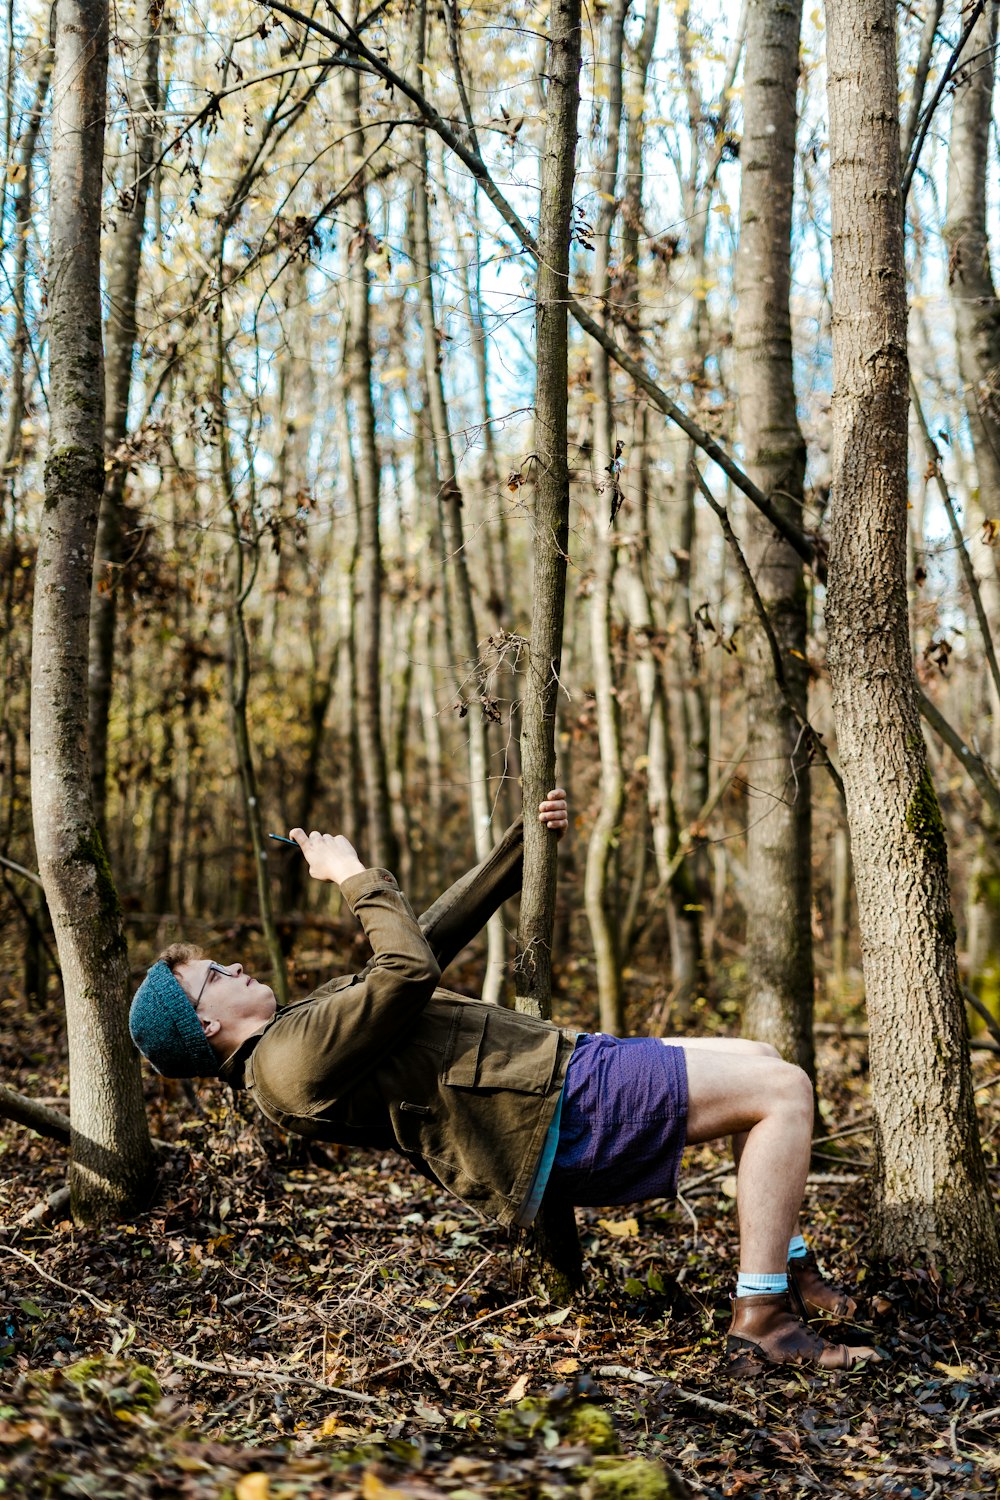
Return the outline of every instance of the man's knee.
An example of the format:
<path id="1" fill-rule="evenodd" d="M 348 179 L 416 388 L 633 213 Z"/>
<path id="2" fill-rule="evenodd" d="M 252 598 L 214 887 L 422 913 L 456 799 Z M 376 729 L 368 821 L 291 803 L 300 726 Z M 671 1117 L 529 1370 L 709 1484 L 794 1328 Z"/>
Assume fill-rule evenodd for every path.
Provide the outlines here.
<path id="1" fill-rule="evenodd" d="M 781 1055 L 776 1047 L 769 1043 L 763 1041 L 744 1039 L 745 1048 L 754 1055 L 771 1059 L 780 1060 Z"/>
<path id="2" fill-rule="evenodd" d="M 813 1087 L 810 1079 L 801 1067 L 778 1059 L 773 1068 L 772 1075 L 773 1097 L 776 1105 L 784 1110 L 800 1114 L 811 1123 L 814 1107 Z"/>

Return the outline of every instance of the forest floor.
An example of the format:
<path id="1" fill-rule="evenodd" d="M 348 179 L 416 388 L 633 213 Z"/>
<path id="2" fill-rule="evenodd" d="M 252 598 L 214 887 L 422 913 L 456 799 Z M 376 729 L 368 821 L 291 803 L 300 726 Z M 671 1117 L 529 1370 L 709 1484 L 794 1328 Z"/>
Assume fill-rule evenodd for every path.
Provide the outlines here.
<path id="1" fill-rule="evenodd" d="M 944 1286 L 917 1269 L 881 1279 L 864 1267 L 868 1149 L 863 1043 L 829 1039 L 821 1047 L 821 1082 L 829 1133 L 847 1132 L 823 1148 L 806 1201 L 816 1249 L 864 1297 L 865 1322 L 847 1333 L 855 1343 L 872 1333 L 887 1362 L 865 1372 L 819 1376 L 788 1370 L 754 1380 L 728 1378 L 721 1361 L 737 1241 L 730 1165 L 706 1148 L 684 1158 L 685 1201 L 579 1214 L 589 1289 L 571 1309 L 553 1307 L 537 1294 L 520 1239 L 484 1226 L 397 1160 L 281 1141 L 245 1102 L 212 1085 L 199 1089 L 196 1111 L 179 1086 L 146 1077 L 152 1130 L 161 1143 L 153 1205 L 131 1225 L 82 1231 L 57 1212 L 26 1217 L 66 1181 L 63 1148 L 0 1121 L 0 1494 L 37 1497 L 218 1497 L 222 1500 L 409 1500 L 583 1496 L 585 1500 L 653 1500 L 670 1495 L 738 1496 L 825 1494 L 931 1497 L 996 1494 L 1000 1477 L 1000 1299 Z M 28 1015 L 5 983 L 0 1008 L 0 1077 L 26 1094 L 56 1103 L 67 1091 L 59 1012 Z M 1000 1092 L 985 1086 L 977 1095 L 995 1181 Z M 1000 1058 L 977 1055 L 977 1084 L 1000 1075 Z"/>

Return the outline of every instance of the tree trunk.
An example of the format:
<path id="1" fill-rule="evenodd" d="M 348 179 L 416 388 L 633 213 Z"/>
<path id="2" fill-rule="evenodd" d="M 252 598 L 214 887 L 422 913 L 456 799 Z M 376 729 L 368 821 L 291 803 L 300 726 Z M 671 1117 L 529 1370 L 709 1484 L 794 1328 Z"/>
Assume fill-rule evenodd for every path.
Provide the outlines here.
<path id="1" fill-rule="evenodd" d="M 59 0 L 56 27 L 51 146 L 48 285 L 49 389 L 49 445 L 45 466 L 45 504 L 40 523 L 34 601 L 31 712 L 32 811 L 39 868 L 53 921 L 64 984 L 71 1079 L 72 1209 L 78 1222 L 98 1222 L 131 1214 L 149 1197 L 152 1159 L 137 1057 L 127 1031 L 129 967 L 118 899 L 94 815 L 87 749 L 87 625 L 96 524 L 104 477 L 104 411 L 100 294 L 100 223 L 108 32 L 105 0 Z"/>
<path id="2" fill-rule="evenodd" d="M 549 25 L 548 80 L 542 167 L 536 306 L 536 425 L 537 481 L 535 486 L 533 595 L 530 646 L 521 730 L 524 808 L 524 871 L 515 968 L 516 1008 L 543 1017 L 551 1014 L 551 943 L 555 905 L 557 844 L 554 835 L 540 824 L 534 812 L 555 779 L 554 738 L 562 647 L 569 517 L 569 471 L 567 450 L 568 342 L 566 304 L 579 90 L 580 48 L 580 0 L 552 0 Z M 565 1301 L 582 1282 L 580 1249 L 571 1208 L 543 1204 L 537 1238 L 543 1279 L 555 1300 Z"/>
<path id="3" fill-rule="evenodd" d="M 138 57 L 144 54 L 144 71 L 133 118 L 134 148 L 120 191 L 113 227 L 108 232 L 105 258 L 108 307 L 105 335 L 105 450 L 108 462 L 96 541 L 90 615 L 88 731 L 94 808 L 102 839 L 106 839 L 107 753 L 108 722 L 112 692 L 116 604 L 122 553 L 122 515 L 128 464 L 121 450 L 127 431 L 129 399 L 137 335 L 136 304 L 150 170 L 158 132 L 159 88 L 159 45 L 162 7 L 157 0 L 149 0 L 133 50 Z"/>
<path id="4" fill-rule="evenodd" d="M 612 646 L 612 605 L 617 556 L 616 514 L 620 497 L 612 400 L 611 361 L 605 349 L 598 345 L 592 351 L 594 410 L 593 467 L 596 479 L 593 513 L 594 578 L 590 600 L 590 630 L 600 761 L 600 804 L 588 844 L 584 884 L 585 906 L 595 953 L 601 1029 L 619 1035 L 625 1028 L 619 943 L 620 924 L 609 888 L 609 872 L 618 843 L 625 802 L 620 719 Z M 608 19 L 607 69 L 608 89 L 607 124 L 604 158 L 597 179 L 600 207 L 594 236 L 595 254 L 592 280 L 595 314 L 605 326 L 614 322 L 608 310 L 611 291 L 611 233 L 617 214 L 617 188 L 622 106 L 622 59 L 625 18 L 629 0 L 614 0 Z"/>
<path id="5" fill-rule="evenodd" d="M 989 0 L 967 43 L 968 67 L 962 70 L 955 91 L 949 150 L 946 238 L 949 246 L 949 275 L 958 339 L 958 360 L 972 436 L 979 484 L 979 511 L 984 518 L 1000 515 L 1000 304 L 991 273 L 987 215 L 987 187 L 999 0 Z M 983 809 L 984 834 L 975 855 L 970 885 L 968 950 L 970 982 L 988 1007 L 1000 1007 L 1000 836 L 994 819 Z M 996 549 L 973 547 L 986 615 L 995 628 L 1000 620 L 1000 575 Z M 991 755 L 995 767 L 1000 761 L 1000 702 L 991 685 L 986 689 L 993 721 Z"/>
<path id="6" fill-rule="evenodd" d="M 386 752 L 380 698 L 382 579 L 379 515 L 380 465 L 376 444 L 370 341 L 369 272 L 370 238 L 364 168 L 366 151 L 361 112 L 359 75 L 346 67 L 341 78 L 348 129 L 345 138 L 345 167 L 354 190 L 345 210 L 352 236 L 348 249 L 348 337 L 346 355 L 353 426 L 358 456 L 356 481 L 359 546 L 357 602 L 357 673 L 359 750 L 367 804 L 368 848 L 363 851 L 364 860 L 372 865 L 395 870 L 398 852 L 391 826 Z"/>
<path id="7" fill-rule="evenodd" d="M 993 1280 L 1000 1269 L 1000 1251 L 977 1127 L 964 1015 L 959 991 L 944 828 L 921 734 L 908 632 L 905 565 L 906 549 L 908 377 L 903 220 L 900 191 L 895 9 L 891 0 L 830 0 L 827 4 L 834 302 L 833 341 L 833 475 L 827 617 L 831 681 L 855 872 L 869 1018 L 875 1149 L 871 1218 L 875 1255 L 909 1264 L 926 1260 L 955 1274 Z"/>
<path id="8" fill-rule="evenodd" d="M 792 202 L 795 164 L 796 108 L 801 0 L 760 0 L 749 7 L 744 74 L 744 127 L 741 150 L 740 236 L 736 272 L 735 343 L 739 417 L 748 474 L 793 524 L 801 528 L 805 446 L 796 416 L 789 303 Z M 760 626 L 749 628 L 745 673 L 748 719 L 748 754 L 755 791 L 749 805 L 748 832 L 747 964 L 749 985 L 743 1019 L 743 1034 L 767 1042 L 814 1077 L 811 911 L 811 800 L 809 750 L 797 719 L 779 688 L 769 647 Z M 803 718 L 808 711 L 807 600 L 802 560 L 752 506 L 747 517 L 746 557 L 778 641 L 788 687 Z"/>
<path id="9" fill-rule="evenodd" d="M 477 862 L 487 858 L 493 845 L 487 726 L 482 700 L 480 651 L 463 526 L 463 497 L 457 474 L 445 400 L 440 343 L 435 315 L 427 185 L 428 162 L 425 131 L 419 130 L 415 140 L 416 166 L 413 176 L 413 246 L 419 291 L 424 373 L 445 530 L 447 562 L 453 579 L 449 597 L 454 611 L 453 636 L 460 652 L 459 693 L 468 711 L 465 716 L 473 839 Z M 487 925 L 488 957 L 481 997 L 495 1004 L 501 997 L 506 956 L 506 933 L 502 912 L 494 913 Z M 422 77 L 425 50 L 426 2 L 418 0 L 415 16 L 416 40 L 414 65 L 418 78 Z"/>
<path id="10" fill-rule="evenodd" d="M 227 683 L 245 818 L 251 842 L 261 925 L 271 965 L 272 986 L 278 1005 L 286 1005 L 289 997 L 284 954 L 274 918 L 270 874 L 252 742 L 248 720 L 248 702 L 251 668 L 244 607 L 255 582 L 260 558 L 260 536 L 246 537 L 233 481 L 226 414 L 228 407 L 224 380 L 225 318 L 222 291 L 226 281 L 224 246 L 220 247 L 217 282 L 220 291 L 216 322 L 216 398 L 219 423 L 218 441 L 221 489 L 229 514 L 233 544 L 231 564 L 232 588 L 227 662 Z M 248 578 L 243 549 L 250 551 L 251 563 Z"/>

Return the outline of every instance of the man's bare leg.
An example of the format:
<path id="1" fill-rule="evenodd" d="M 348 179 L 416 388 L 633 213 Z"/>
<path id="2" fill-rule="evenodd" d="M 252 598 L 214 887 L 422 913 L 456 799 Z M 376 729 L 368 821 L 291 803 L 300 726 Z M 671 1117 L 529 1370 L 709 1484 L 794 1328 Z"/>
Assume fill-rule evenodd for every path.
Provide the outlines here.
<path id="1" fill-rule="evenodd" d="M 685 1052 L 694 1049 L 735 1054 L 780 1060 L 780 1054 L 771 1044 L 744 1038 L 684 1038 L 670 1044 L 682 1046 Z M 747 1135 L 747 1131 L 738 1131 L 731 1135 L 731 1147 L 735 1165 L 738 1174 Z M 801 1220 L 797 1217 L 792 1229 L 792 1237 L 802 1234 Z"/>
<path id="2" fill-rule="evenodd" d="M 689 1045 L 684 1041 L 689 1100 L 687 1139 L 693 1145 L 725 1136 L 742 1137 L 737 1179 L 740 1232 L 740 1270 L 749 1273 L 785 1272 L 789 1241 L 796 1229 L 811 1152 L 812 1087 L 802 1070 L 775 1057 L 761 1056 L 753 1043 L 738 1049 Z"/>
<path id="3" fill-rule="evenodd" d="M 787 1260 L 793 1295 L 806 1316 L 828 1316 L 840 1319 L 853 1317 L 857 1309 L 857 1302 L 844 1288 L 827 1280 L 822 1273 L 814 1255 L 806 1249 L 801 1249 L 797 1260 Z M 779 1061 L 781 1057 L 770 1044 L 747 1039 L 713 1038 L 683 1039 L 682 1046 L 717 1054 L 727 1052 L 744 1058 L 755 1057 Z M 738 1180 L 741 1160 L 748 1132 L 735 1132 L 731 1139 Z M 792 1238 L 802 1235 L 801 1223 L 798 1217 L 792 1227 Z"/>
<path id="4" fill-rule="evenodd" d="M 740 1228 L 740 1273 L 779 1279 L 787 1287 L 786 1269 L 789 1243 L 797 1225 L 810 1158 L 813 1114 L 812 1086 L 804 1072 L 751 1042 L 738 1046 L 687 1045 L 684 1041 L 689 1100 L 687 1140 L 692 1144 L 731 1135 L 738 1151 L 737 1200 Z M 786 1292 L 774 1290 L 736 1298 L 727 1346 L 732 1369 L 747 1372 L 764 1364 L 803 1362 L 830 1369 L 843 1368 L 875 1356 L 875 1350 L 830 1343 L 813 1334 L 794 1314 Z"/>

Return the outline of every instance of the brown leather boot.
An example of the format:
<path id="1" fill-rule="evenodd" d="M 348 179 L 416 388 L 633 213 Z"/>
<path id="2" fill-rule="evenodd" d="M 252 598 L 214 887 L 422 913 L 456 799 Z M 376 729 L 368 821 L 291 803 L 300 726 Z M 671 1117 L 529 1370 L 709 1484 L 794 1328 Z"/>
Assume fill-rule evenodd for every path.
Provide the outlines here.
<path id="1" fill-rule="evenodd" d="M 789 1283 L 789 1290 L 795 1309 L 804 1320 L 820 1314 L 839 1319 L 852 1318 L 857 1310 L 857 1302 L 843 1288 L 827 1282 L 821 1274 L 815 1255 L 810 1251 L 803 1257 L 790 1258 L 787 1264 Z"/>
<path id="2" fill-rule="evenodd" d="M 846 1370 L 858 1363 L 879 1357 L 872 1348 L 855 1348 L 826 1341 L 807 1326 L 793 1311 L 789 1294 L 782 1293 L 746 1296 L 732 1299 L 733 1313 L 726 1346 L 728 1372 L 737 1375 L 761 1373 L 769 1367 L 785 1364 L 799 1364 L 827 1370 Z"/>

